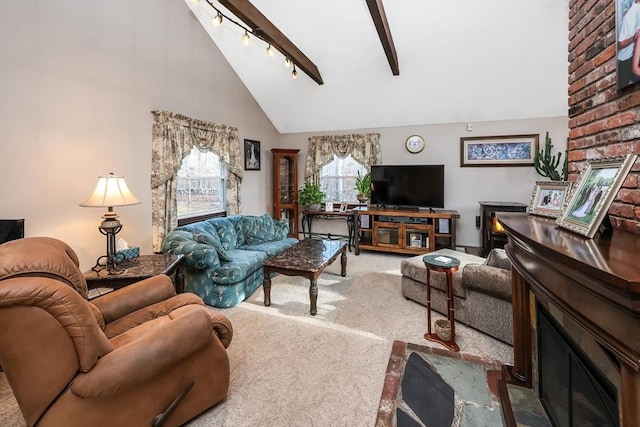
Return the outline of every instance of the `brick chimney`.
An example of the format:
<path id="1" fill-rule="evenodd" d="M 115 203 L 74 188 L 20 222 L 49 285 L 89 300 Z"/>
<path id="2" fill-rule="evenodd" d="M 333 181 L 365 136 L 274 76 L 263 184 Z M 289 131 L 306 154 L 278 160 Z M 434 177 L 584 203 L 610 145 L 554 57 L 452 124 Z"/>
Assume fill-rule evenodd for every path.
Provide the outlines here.
<path id="1" fill-rule="evenodd" d="M 640 125 L 638 121 L 640 110 L 640 82 L 617 90 L 616 25 L 615 1 L 603 0 L 569 0 L 569 114 L 569 180 L 576 181 L 586 160 L 632 153 L 640 154 Z M 640 233 L 640 159 L 631 170 L 609 211 L 611 221 L 614 227 Z"/>

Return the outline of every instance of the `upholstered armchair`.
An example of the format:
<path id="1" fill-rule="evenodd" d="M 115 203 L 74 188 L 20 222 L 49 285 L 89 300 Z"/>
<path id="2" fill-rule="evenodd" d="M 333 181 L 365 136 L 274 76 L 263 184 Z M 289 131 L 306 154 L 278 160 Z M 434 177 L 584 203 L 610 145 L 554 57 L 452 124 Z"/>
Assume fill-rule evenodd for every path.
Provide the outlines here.
<path id="1" fill-rule="evenodd" d="M 227 318 L 208 309 L 198 296 L 191 294 L 176 294 L 170 279 L 163 275 L 147 279 L 90 301 L 87 300 L 87 285 L 79 269 L 77 256 L 67 244 L 53 238 L 33 237 L 13 241 L 0 245 L 0 362 L 28 426 L 124 426 L 181 425 L 226 397 L 229 383 L 229 362 L 226 349 L 232 338 L 232 326 Z"/>

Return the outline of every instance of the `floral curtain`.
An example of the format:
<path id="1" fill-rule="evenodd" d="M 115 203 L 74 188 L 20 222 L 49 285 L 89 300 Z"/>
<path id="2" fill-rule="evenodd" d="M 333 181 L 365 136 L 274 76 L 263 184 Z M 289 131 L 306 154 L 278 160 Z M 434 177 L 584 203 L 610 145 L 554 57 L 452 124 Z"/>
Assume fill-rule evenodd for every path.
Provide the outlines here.
<path id="1" fill-rule="evenodd" d="M 151 175 L 152 205 L 153 252 L 161 252 L 164 238 L 177 224 L 177 202 L 176 197 L 177 181 L 176 177 L 184 157 L 188 155 L 193 147 L 206 151 L 210 151 L 219 156 L 221 161 L 227 166 L 228 172 L 225 192 L 227 213 L 232 214 L 240 213 L 240 186 L 242 179 L 242 167 L 240 145 L 237 128 L 195 119 L 167 111 L 152 111 L 154 118 L 152 144 L 152 171 Z"/>
<path id="2" fill-rule="evenodd" d="M 379 134 L 375 133 L 365 134 L 335 135 L 315 136 L 310 137 L 305 166 L 305 180 L 318 184 L 319 182 L 319 174 L 321 167 L 331 162 L 334 154 L 340 158 L 344 158 L 350 155 L 357 161 L 365 166 L 369 171 L 372 164 L 373 165 L 381 163 L 381 153 L 379 141 Z"/>

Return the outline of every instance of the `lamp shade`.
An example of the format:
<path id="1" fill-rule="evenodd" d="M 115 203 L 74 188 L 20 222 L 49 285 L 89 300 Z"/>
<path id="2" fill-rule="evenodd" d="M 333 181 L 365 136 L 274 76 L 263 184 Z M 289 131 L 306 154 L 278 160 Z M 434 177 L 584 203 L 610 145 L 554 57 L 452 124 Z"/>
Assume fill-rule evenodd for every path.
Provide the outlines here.
<path id="1" fill-rule="evenodd" d="M 108 207 L 132 205 L 141 203 L 142 202 L 131 193 L 127 186 L 123 176 L 115 176 L 112 172 L 107 176 L 100 176 L 97 185 L 88 199 L 80 204 L 80 206 L 87 207 Z"/>

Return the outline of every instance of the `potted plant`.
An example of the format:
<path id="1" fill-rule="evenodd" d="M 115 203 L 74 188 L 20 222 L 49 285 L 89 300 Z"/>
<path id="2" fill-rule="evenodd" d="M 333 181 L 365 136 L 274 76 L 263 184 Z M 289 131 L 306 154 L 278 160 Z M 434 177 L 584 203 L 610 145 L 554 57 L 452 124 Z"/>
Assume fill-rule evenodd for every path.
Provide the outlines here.
<path id="1" fill-rule="evenodd" d="M 326 195 L 320 188 L 317 184 L 314 184 L 309 181 L 306 181 L 304 187 L 298 191 L 298 203 L 300 206 L 304 206 L 308 207 L 313 210 L 320 210 L 320 205 L 325 199 Z"/>
<path id="2" fill-rule="evenodd" d="M 358 193 L 357 197 L 358 201 L 362 204 L 368 200 L 370 196 L 371 192 L 371 176 L 369 172 L 362 176 L 358 170 L 358 175 L 355 181 L 355 186 Z"/>
<path id="3" fill-rule="evenodd" d="M 557 168 L 561 162 L 562 152 L 557 153 L 557 155 L 551 155 L 551 152 L 553 145 L 549 136 L 549 132 L 546 132 L 545 141 L 545 148 L 535 153 L 534 160 L 534 166 L 537 173 L 543 177 L 547 177 L 553 181 L 568 181 L 568 150 L 565 151 L 565 161 L 564 159 L 561 175 L 558 171 Z"/>

